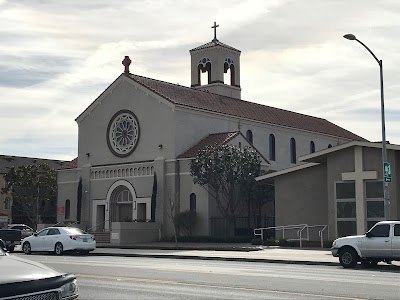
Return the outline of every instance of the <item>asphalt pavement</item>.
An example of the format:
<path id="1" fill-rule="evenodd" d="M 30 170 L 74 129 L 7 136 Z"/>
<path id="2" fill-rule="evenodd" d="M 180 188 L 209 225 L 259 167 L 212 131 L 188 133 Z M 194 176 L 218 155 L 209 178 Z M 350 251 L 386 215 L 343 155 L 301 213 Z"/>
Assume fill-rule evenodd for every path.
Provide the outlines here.
<path id="1" fill-rule="evenodd" d="M 272 246 L 256 246 L 249 244 L 192 243 L 180 243 L 177 245 L 174 243 L 164 243 L 157 242 L 153 243 L 128 245 L 123 247 L 118 247 L 110 245 L 100 245 L 88 255 L 99 256 L 132 257 L 163 258 L 190 259 L 207 260 L 234 261 L 260 262 L 311 265 L 319 265 L 336 266 L 340 265 L 338 258 L 332 256 L 329 249 L 307 248 L 287 248 Z M 400 266 L 400 262 L 393 262 L 393 266 Z M 20 248 L 16 247 L 16 252 L 21 252 Z"/>

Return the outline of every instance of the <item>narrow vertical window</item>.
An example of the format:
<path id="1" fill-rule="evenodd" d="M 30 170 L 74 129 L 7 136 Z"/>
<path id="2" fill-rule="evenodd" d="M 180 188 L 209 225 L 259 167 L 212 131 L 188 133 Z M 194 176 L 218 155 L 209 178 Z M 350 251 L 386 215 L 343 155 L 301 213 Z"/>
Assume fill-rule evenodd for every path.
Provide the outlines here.
<path id="1" fill-rule="evenodd" d="M 190 196 L 190 211 L 191 211 L 195 212 L 196 210 L 196 195 L 195 193 L 191 193 Z"/>
<path id="2" fill-rule="evenodd" d="M 314 153 L 315 151 L 315 144 L 312 140 L 310 143 L 310 153 Z"/>
<path id="3" fill-rule="evenodd" d="M 253 134 L 251 130 L 247 130 L 246 134 L 246 138 L 252 145 L 253 143 Z"/>
<path id="4" fill-rule="evenodd" d="M 291 163 L 295 164 L 296 162 L 296 142 L 294 138 L 291 138 L 290 143 L 290 157 Z"/>
<path id="5" fill-rule="evenodd" d="M 66 220 L 70 219 L 70 201 L 68 198 L 65 202 L 65 218 Z"/>
<path id="6" fill-rule="evenodd" d="M 5 198 L 4 203 L 4 209 L 6 210 L 10 210 L 11 208 L 11 202 L 10 198 L 6 197 L 8 198 Z"/>
<path id="7" fill-rule="evenodd" d="M 270 134 L 269 137 L 269 160 L 274 161 L 276 160 L 275 155 L 275 136 L 272 134 Z"/>

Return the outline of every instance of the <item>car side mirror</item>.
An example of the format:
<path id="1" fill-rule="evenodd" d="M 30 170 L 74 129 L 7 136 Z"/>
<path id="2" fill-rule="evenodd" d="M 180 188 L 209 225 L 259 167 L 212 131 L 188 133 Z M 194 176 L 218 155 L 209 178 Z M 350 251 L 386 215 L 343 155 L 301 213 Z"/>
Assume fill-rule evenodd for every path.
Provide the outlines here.
<path id="1" fill-rule="evenodd" d="M 33 233 L 33 234 L 35 237 L 39 235 L 37 233 Z"/>
<path id="2" fill-rule="evenodd" d="M 369 232 L 367 232 L 366 235 L 366 237 L 371 238 L 369 237 L 373 237 L 373 235 Z"/>

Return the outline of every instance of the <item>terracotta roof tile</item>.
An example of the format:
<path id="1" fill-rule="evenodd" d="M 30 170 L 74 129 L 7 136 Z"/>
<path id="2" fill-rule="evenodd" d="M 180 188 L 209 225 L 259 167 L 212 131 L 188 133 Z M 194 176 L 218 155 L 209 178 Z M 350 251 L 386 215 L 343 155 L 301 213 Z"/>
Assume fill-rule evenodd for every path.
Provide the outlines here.
<path id="1" fill-rule="evenodd" d="M 78 157 L 72 160 L 73 161 L 68 161 L 64 163 L 63 164 L 61 168 L 62 169 L 73 169 L 77 168 Z"/>
<path id="2" fill-rule="evenodd" d="M 213 47 L 215 46 L 219 46 L 232 50 L 239 52 L 241 52 L 241 51 L 223 43 L 218 40 L 212 41 L 207 43 L 203 45 L 202 45 L 190 50 L 190 52 L 198 50 L 200 50 Z"/>
<path id="3" fill-rule="evenodd" d="M 210 146 L 219 146 L 227 143 L 232 139 L 241 133 L 238 131 L 234 132 L 216 133 L 207 135 L 207 136 L 191 147 L 180 155 L 179 154 L 178 158 L 190 158 L 195 157 L 198 152 Z"/>
<path id="4" fill-rule="evenodd" d="M 365 141 L 365 139 L 324 119 L 259 104 L 238 99 L 202 91 L 187 87 L 136 75 L 130 74 L 128 77 L 169 101 L 174 104 L 213 112 L 241 118 L 253 120 L 275 125 L 338 137 L 350 140 L 356 140 Z"/>

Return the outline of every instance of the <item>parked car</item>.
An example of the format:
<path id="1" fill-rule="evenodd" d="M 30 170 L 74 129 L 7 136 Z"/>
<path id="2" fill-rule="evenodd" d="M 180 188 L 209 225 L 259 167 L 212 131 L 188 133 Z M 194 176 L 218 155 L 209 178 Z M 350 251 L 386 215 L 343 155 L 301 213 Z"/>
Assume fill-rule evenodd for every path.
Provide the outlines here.
<path id="1" fill-rule="evenodd" d="M 375 224 L 367 233 L 363 235 L 349 236 L 340 238 L 335 240 L 332 245 L 331 252 L 334 257 L 339 257 L 340 264 L 345 268 L 350 268 L 355 267 L 358 262 L 360 262 L 365 265 L 375 265 L 382 261 L 389 263 L 400 260 L 400 221 L 383 221 Z"/>
<path id="2" fill-rule="evenodd" d="M 3 242 L 4 243 L 7 250 L 7 251 L 12 252 L 14 251 L 15 246 L 20 244 L 21 240 L 21 232 L 20 230 L 10 229 L 0 229 L 0 238 Z"/>
<path id="3" fill-rule="evenodd" d="M 4 249 L 5 243 L 0 240 L 0 263 L 1 269 L 6 271 L 0 272 L 0 299 L 43 299 L 66 300 L 76 299 L 78 296 L 78 288 L 76 278 L 73 274 L 60 273 L 39 263 L 28 261 L 19 257 L 7 254 Z"/>
<path id="4" fill-rule="evenodd" d="M 48 227 L 22 240 L 22 249 L 25 254 L 29 254 L 32 252 L 39 252 L 44 251 L 53 252 L 57 255 L 62 255 L 64 251 L 76 251 L 82 253 L 88 253 L 96 249 L 96 244 L 95 237 L 77 228 L 67 227 Z"/>
<path id="5" fill-rule="evenodd" d="M 22 239 L 31 235 L 34 233 L 34 230 L 30 227 L 24 224 L 10 224 L 9 226 L 8 224 L 8 229 L 20 230 L 21 232 L 21 237 Z"/>

